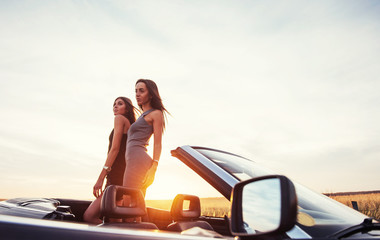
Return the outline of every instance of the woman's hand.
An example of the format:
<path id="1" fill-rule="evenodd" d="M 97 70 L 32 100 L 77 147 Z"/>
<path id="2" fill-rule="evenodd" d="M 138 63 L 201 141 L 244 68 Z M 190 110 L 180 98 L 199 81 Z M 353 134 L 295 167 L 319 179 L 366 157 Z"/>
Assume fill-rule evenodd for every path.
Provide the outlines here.
<path id="1" fill-rule="evenodd" d="M 157 162 L 153 162 L 152 166 L 150 168 L 147 172 L 145 176 L 145 178 L 143 182 L 142 188 L 145 189 L 150 186 L 153 182 L 155 177 L 155 173 L 157 169 L 157 164 L 158 166 Z"/>
<path id="2" fill-rule="evenodd" d="M 104 178 L 99 178 L 95 184 L 93 188 L 93 194 L 97 199 L 103 192 L 103 186 Z"/>

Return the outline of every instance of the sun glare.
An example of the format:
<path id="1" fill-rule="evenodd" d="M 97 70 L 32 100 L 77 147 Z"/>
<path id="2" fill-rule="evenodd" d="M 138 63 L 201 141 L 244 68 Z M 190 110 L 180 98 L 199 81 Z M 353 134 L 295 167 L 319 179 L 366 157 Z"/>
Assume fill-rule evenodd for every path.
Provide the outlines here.
<path id="1" fill-rule="evenodd" d="M 160 164 L 156 174 L 155 180 L 153 184 L 147 189 L 146 199 L 153 200 L 172 200 L 178 194 L 187 194 L 196 195 L 202 198 L 215 197 L 224 197 L 197 174 L 189 168 L 179 160 L 173 157 L 166 156 L 160 160 Z"/>

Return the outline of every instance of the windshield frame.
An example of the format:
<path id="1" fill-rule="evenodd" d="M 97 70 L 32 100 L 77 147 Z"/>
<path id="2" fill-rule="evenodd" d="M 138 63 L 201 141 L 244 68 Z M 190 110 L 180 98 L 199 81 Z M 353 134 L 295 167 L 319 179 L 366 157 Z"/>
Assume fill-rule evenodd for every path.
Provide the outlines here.
<path id="1" fill-rule="evenodd" d="M 172 156 L 176 157 L 195 172 L 213 187 L 220 193 L 229 201 L 231 196 L 232 189 L 239 181 L 239 180 L 216 164 L 204 155 L 196 150 L 201 147 L 194 147 L 187 145 L 176 148 L 176 149 L 171 151 Z M 203 149 L 207 149 L 213 151 L 218 151 L 218 150 L 207 148 L 202 148 Z"/>

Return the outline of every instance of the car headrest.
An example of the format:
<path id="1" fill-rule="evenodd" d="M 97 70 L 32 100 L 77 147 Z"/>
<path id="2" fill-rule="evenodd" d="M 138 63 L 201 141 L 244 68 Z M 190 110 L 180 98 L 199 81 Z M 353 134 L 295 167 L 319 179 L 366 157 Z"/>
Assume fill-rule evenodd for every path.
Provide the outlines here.
<path id="1" fill-rule="evenodd" d="M 172 217 L 174 221 L 181 221 L 190 220 L 194 219 L 199 218 L 201 211 L 200 205 L 200 201 L 199 197 L 192 195 L 182 194 L 178 194 L 173 201 L 170 212 Z M 189 201 L 189 207 L 188 209 L 184 209 L 184 203 L 185 201 Z"/>
<path id="2" fill-rule="evenodd" d="M 114 218 L 130 218 L 143 216 L 146 214 L 145 207 L 145 201 L 141 189 L 127 188 L 122 186 L 110 185 L 105 190 L 102 197 L 101 202 L 101 217 Z M 120 197 L 121 195 L 125 196 L 129 196 L 131 200 L 131 204 L 128 206 L 117 206 L 116 202 Z"/>

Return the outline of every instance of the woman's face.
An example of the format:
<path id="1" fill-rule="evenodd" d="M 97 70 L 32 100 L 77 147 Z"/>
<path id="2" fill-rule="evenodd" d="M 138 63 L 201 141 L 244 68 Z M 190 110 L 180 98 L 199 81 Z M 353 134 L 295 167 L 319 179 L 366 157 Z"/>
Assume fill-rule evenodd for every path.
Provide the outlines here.
<path id="1" fill-rule="evenodd" d="M 116 99 L 114 103 L 113 108 L 114 115 L 124 115 L 128 112 L 127 111 L 126 105 L 123 100 L 119 99 Z"/>
<path id="2" fill-rule="evenodd" d="M 147 103 L 151 100 L 151 97 L 145 83 L 141 82 L 140 82 L 136 84 L 135 89 L 136 96 L 136 100 L 139 106 L 141 106 Z"/>

